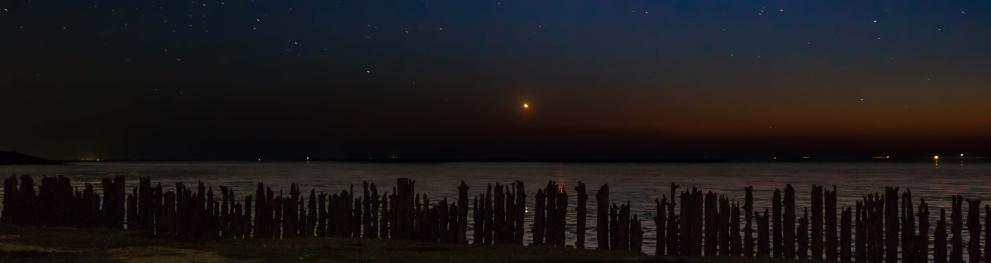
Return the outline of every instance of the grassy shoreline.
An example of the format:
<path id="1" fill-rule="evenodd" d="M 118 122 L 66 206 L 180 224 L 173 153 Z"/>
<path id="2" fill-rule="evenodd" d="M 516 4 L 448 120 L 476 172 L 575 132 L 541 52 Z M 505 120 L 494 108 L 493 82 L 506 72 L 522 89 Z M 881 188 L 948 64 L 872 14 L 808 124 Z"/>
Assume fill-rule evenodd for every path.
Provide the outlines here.
<path id="1" fill-rule="evenodd" d="M 109 229 L 89 229 L 58 227 L 31 227 L 0 224 L 0 262 L 287 262 L 294 261 L 309 262 L 313 261 L 326 262 L 793 262 L 782 260 L 734 258 L 659 258 L 626 252 L 537 247 L 452 245 L 407 241 L 328 238 L 307 238 L 283 240 L 207 240 L 182 242 L 147 238 L 133 233 Z"/>

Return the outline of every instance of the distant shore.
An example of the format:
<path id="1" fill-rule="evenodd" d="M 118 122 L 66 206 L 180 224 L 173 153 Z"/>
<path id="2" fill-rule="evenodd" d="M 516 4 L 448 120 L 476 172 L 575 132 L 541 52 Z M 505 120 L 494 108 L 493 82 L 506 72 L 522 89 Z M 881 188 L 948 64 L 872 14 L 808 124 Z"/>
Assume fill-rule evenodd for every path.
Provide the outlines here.
<path id="1" fill-rule="evenodd" d="M 15 152 L 4 151 L 0 151 L 0 166 L 7 165 L 27 165 L 50 164 L 60 164 L 60 162 L 45 159 Z"/>

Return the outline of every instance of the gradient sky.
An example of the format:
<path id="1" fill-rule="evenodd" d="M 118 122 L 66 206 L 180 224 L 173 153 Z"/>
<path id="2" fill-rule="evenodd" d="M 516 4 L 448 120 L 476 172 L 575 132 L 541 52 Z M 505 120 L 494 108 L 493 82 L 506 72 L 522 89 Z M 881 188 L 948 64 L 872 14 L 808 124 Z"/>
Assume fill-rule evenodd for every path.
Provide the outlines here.
<path id="1" fill-rule="evenodd" d="M 984 152 L 991 143 L 991 1 L 708 1 L 332 1 L 328 0 L 80 1 L 0 0 L 0 84 L 1 148 L 55 158 L 183 159 L 324 158 L 360 158 L 398 155 L 411 158 L 638 158 L 768 156 L 783 154 L 873 155 Z"/>

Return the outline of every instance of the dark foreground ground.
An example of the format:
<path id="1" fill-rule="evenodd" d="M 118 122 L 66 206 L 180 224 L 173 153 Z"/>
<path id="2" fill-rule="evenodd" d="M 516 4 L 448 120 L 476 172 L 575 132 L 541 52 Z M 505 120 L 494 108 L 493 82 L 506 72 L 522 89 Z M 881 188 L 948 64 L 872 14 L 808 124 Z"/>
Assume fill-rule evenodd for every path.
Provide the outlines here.
<path id="1" fill-rule="evenodd" d="M 98 229 L 24 227 L 0 224 L 0 262 L 230 262 L 246 261 L 261 262 L 319 261 L 324 262 L 788 262 L 777 260 L 746 260 L 742 258 L 707 258 L 703 259 L 657 258 L 627 253 L 587 250 L 540 248 L 527 248 L 511 246 L 482 247 L 463 245 L 447 245 L 402 241 L 328 238 L 309 238 L 285 240 L 231 240 L 184 242 L 151 239 L 116 230 Z"/>

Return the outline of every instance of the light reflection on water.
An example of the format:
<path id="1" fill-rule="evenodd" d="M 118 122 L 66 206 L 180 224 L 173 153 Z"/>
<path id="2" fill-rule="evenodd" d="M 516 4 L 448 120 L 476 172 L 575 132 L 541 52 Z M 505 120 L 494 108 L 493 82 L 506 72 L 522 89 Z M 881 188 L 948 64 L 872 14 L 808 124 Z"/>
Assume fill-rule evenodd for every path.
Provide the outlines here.
<path id="1" fill-rule="evenodd" d="M 85 163 L 43 166 L 0 166 L 0 175 L 29 174 L 39 177 L 43 175 L 66 175 L 76 184 L 93 183 L 99 188 L 100 177 L 120 175 L 129 176 L 129 186 L 137 183 L 137 176 L 147 176 L 169 189 L 177 180 L 191 185 L 200 180 L 211 186 L 225 185 L 235 189 L 238 195 L 253 194 L 257 183 L 261 181 L 275 188 L 287 189 L 290 182 L 299 183 L 304 190 L 314 189 L 327 192 L 338 192 L 354 184 L 360 187 L 361 180 L 373 182 L 386 191 L 390 191 L 398 177 L 415 178 L 417 191 L 428 193 L 431 200 L 456 199 L 456 187 L 463 179 L 470 187 L 470 196 L 480 194 L 488 183 L 509 183 L 518 179 L 526 183 L 529 206 L 532 206 L 534 193 L 551 181 L 565 187 L 571 199 L 569 209 L 574 210 L 576 197 L 574 190 L 577 181 L 586 182 L 589 191 L 587 244 L 595 244 L 594 226 L 596 211 L 594 195 L 602 184 L 609 183 L 611 200 L 616 203 L 631 201 L 631 211 L 643 218 L 645 231 L 644 251 L 652 254 L 654 241 L 654 198 L 667 194 L 672 181 L 682 186 L 681 190 L 695 186 L 707 191 L 716 191 L 742 201 L 745 186 L 754 185 L 755 211 L 768 206 L 772 191 L 789 183 L 795 187 L 798 207 L 808 206 L 810 184 L 838 185 L 838 210 L 852 204 L 867 192 L 883 192 L 883 186 L 897 186 L 902 190 L 911 189 L 914 199 L 924 198 L 929 201 L 933 225 L 940 208 L 948 208 L 950 195 L 959 194 L 967 198 L 991 200 L 991 163 L 961 164 L 947 162 L 936 165 L 932 163 L 618 163 L 585 164 L 581 163 L 367 163 L 311 162 L 258 163 L 210 162 L 177 163 Z M 574 238 L 574 211 L 569 211 L 569 240 Z"/>

